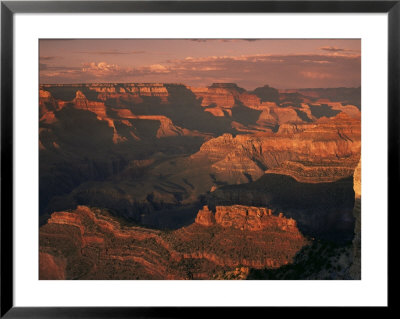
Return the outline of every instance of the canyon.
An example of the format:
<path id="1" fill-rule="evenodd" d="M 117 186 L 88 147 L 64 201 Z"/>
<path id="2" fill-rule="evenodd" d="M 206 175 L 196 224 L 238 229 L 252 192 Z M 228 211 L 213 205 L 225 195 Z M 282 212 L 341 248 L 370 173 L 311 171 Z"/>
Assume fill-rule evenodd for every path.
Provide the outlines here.
<path id="1" fill-rule="evenodd" d="M 360 88 L 310 89 L 275 89 L 267 85 L 248 91 L 233 83 L 214 83 L 207 87 L 192 87 L 177 83 L 94 83 L 90 84 L 41 84 L 39 90 L 39 177 L 40 279 L 174 279 L 217 279 L 226 276 L 247 276 L 254 269 L 274 269 L 292 263 L 296 255 L 311 243 L 313 238 L 343 243 L 353 242 L 359 247 L 359 214 L 354 210 L 360 192 L 355 188 L 361 149 L 361 115 Z"/>
<path id="2" fill-rule="evenodd" d="M 268 214 L 265 208 L 238 206 L 216 208 L 217 223 L 206 225 L 200 221 L 207 207 L 200 211 L 195 223 L 172 232 L 165 232 L 132 226 L 124 226 L 101 210 L 79 205 L 74 211 L 54 212 L 46 224 L 40 228 L 40 279 L 209 279 L 221 272 L 239 267 L 264 268 L 277 268 L 290 262 L 297 251 L 309 242 L 298 230 L 294 221 L 285 217 Z M 242 219 L 247 213 L 250 219 L 257 220 L 261 227 L 243 227 Z M 245 225 L 255 225 L 249 219 Z"/>

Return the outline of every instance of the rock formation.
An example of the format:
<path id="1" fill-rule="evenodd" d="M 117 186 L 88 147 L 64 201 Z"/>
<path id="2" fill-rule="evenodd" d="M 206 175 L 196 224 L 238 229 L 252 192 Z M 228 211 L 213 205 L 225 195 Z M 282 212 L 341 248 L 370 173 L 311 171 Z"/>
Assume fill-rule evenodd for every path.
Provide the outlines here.
<path id="1" fill-rule="evenodd" d="M 290 263 L 296 252 L 308 242 L 296 228 L 296 224 L 283 218 L 269 215 L 266 209 L 250 207 L 220 207 L 218 211 L 222 218 L 226 218 L 223 212 L 231 212 L 235 217 L 234 211 L 248 210 L 257 217 L 262 212 L 267 214 L 261 217 L 269 220 L 259 229 L 228 227 L 222 226 L 215 222 L 207 209 L 203 209 L 199 214 L 195 224 L 170 232 L 165 232 L 132 226 L 123 226 L 105 212 L 98 209 L 91 209 L 85 206 L 78 206 L 74 211 L 53 213 L 47 224 L 40 228 L 40 279 L 211 279 L 213 274 L 240 266 L 256 268 L 274 268 Z"/>
<path id="2" fill-rule="evenodd" d="M 307 98 L 311 102 L 320 101 L 322 100 L 336 102 L 340 102 L 344 105 L 348 105 L 348 104 L 357 106 L 360 110 L 361 104 L 361 87 L 353 88 L 327 88 L 293 89 L 289 89 L 279 90 L 279 94 L 297 94 L 303 98 L 304 102 Z"/>
<path id="3" fill-rule="evenodd" d="M 85 95 L 79 90 L 76 90 L 76 95 L 72 102 L 77 109 L 80 109 L 89 111 L 94 113 L 99 117 L 97 118 L 101 119 L 107 118 L 106 106 L 103 102 L 89 101 Z"/>
<path id="4" fill-rule="evenodd" d="M 48 253 L 40 252 L 39 255 L 39 278 L 46 280 L 63 280 L 67 278 L 65 278 L 66 264 L 66 259 L 62 257 L 56 257 Z"/>
<path id="5" fill-rule="evenodd" d="M 256 207 L 240 205 L 235 205 L 231 206 L 216 206 L 216 212 L 214 217 L 213 213 L 208 208 L 208 206 L 204 206 L 202 210 L 199 211 L 195 222 L 204 226 L 220 225 L 225 228 L 229 227 L 242 230 L 257 231 L 273 228 L 291 232 L 298 232 L 296 221 L 290 218 L 288 219 L 284 217 L 282 213 L 277 216 L 272 215 L 272 210 L 264 207 Z"/>
<path id="6" fill-rule="evenodd" d="M 153 96 L 161 98 L 162 102 L 167 102 L 168 94 L 166 87 L 162 84 L 126 84 L 125 88 L 118 85 L 106 85 L 94 84 L 87 87 L 99 93 L 99 101 L 89 100 L 85 94 L 80 90 L 76 90 L 74 99 L 67 101 L 57 100 L 52 97 L 51 93 L 42 89 L 40 91 L 40 119 L 43 123 L 52 124 L 58 120 L 54 111 L 59 110 L 66 106 L 71 105 L 77 109 L 91 112 L 96 114 L 98 120 L 106 122 L 109 127 L 113 129 L 113 135 L 112 140 L 114 144 L 124 142 L 131 138 L 135 140 L 140 140 L 134 126 L 130 120 L 135 120 L 154 121 L 159 123 L 159 127 L 154 137 L 161 138 L 175 136 L 195 136 L 207 139 L 211 136 L 209 134 L 178 127 L 168 117 L 161 115 L 134 115 L 129 108 L 115 108 L 106 106 L 104 101 L 111 99 L 116 99 L 120 105 L 124 99 L 131 102 L 133 98 L 144 96 L 148 97 Z M 121 135 L 116 125 L 120 123 L 129 127 L 129 134 L 126 136 Z"/>
<path id="7" fill-rule="evenodd" d="M 213 212 L 208 209 L 208 206 L 204 206 L 202 210 L 199 210 L 199 211 L 196 217 L 195 222 L 200 225 L 207 226 L 211 226 L 215 225 L 216 221 L 215 222 L 215 217 L 213 213 Z"/>
<path id="8" fill-rule="evenodd" d="M 221 108 L 232 108 L 235 104 L 237 98 L 239 98 L 241 92 L 244 90 L 240 88 L 235 84 L 231 83 L 223 84 L 215 83 L 207 88 L 190 88 L 192 92 L 197 96 L 195 97 L 203 99 L 201 105 L 204 107 L 215 105 Z"/>
<path id="9" fill-rule="evenodd" d="M 201 146 L 200 151 L 192 156 L 192 158 L 206 158 L 212 163 L 216 176 L 237 172 L 244 172 L 250 175 L 255 179 L 266 173 L 283 174 L 290 175 L 299 181 L 316 183 L 334 181 L 352 175 L 358 160 L 361 146 L 360 133 L 360 124 L 359 120 L 349 117 L 345 113 L 341 113 L 332 119 L 320 119 L 315 123 L 282 124 L 276 134 L 261 132 L 249 135 L 238 135 L 234 137 L 230 134 L 226 134 L 208 141 Z"/>
<path id="10" fill-rule="evenodd" d="M 349 271 L 352 278 L 355 279 L 361 279 L 361 158 L 354 172 L 354 181 L 355 203 L 353 213 L 356 221 L 355 226 L 353 244 L 353 263 L 351 266 Z"/>
<path id="11" fill-rule="evenodd" d="M 249 268 L 278 267 L 290 263 L 294 255 L 307 242 L 300 232 L 314 237 L 314 230 L 331 231 L 349 241 L 354 221 L 351 215 L 354 197 L 351 186 L 351 179 L 360 157 L 361 145 L 360 106 L 357 101 L 357 89 L 312 89 L 279 91 L 267 86 L 249 92 L 233 83 L 215 83 L 207 87 L 193 88 L 180 84 L 146 83 L 95 83 L 63 85 L 40 85 L 39 97 L 40 201 L 41 279 L 81 279 L 116 278 L 122 279 L 205 278 L 220 277 L 225 271 L 240 278 Z M 170 228 L 175 230 L 163 231 L 125 225 L 127 221 L 150 227 Z M 111 210 L 112 214 L 82 206 L 68 212 L 77 205 L 97 206 Z M 281 211 L 295 220 L 274 214 Z M 359 241 L 356 235 L 353 246 L 359 247 Z M 354 266 L 359 255 L 355 247 Z M 273 208 L 274 213 L 267 209 L 258 206 Z M 196 214 L 198 208 L 208 204 Z"/>
<path id="12" fill-rule="evenodd" d="M 56 111 L 60 109 L 60 108 L 57 102 L 53 97 L 50 92 L 40 89 L 39 92 L 39 115 L 40 121 L 42 121 L 50 124 L 55 122 L 55 116 L 54 111 Z"/>

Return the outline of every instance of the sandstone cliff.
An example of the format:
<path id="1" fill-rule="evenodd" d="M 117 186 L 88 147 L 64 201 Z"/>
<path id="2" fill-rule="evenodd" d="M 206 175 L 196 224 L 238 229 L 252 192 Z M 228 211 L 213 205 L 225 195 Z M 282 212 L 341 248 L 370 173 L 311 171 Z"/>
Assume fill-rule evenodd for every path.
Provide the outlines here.
<path id="1" fill-rule="evenodd" d="M 230 83 L 226 84 L 221 84 L 217 83 L 205 88 L 190 88 L 195 95 L 202 100 L 201 104 L 203 107 L 207 107 L 211 105 L 215 105 L 221 108 L 232 108 L 235 104 L 236 100 L 244 90 L 240 88 L 235 84 Z"/>
<path id="2" fill-rule="evenodd" d="M 353 262 L 350 268 L 349 272 L 353 279 L 361 279 L 361 158 L 354 172 L 354 183 L 355 199 L 355 203 L 353 211 L 354 216 L 356 220 L 353 243 Z"/>
<path id="3" fill-rule="evenodd" d="M 74 98 L 70 101 L 57 100 L 52 97 L 51 93 L 42 89 L 40 91 L 40 120 L 44 123 L 51 124 L 57 121 L 57 116 L 55 112 L 67 106 L 72 106 L 77 109 L 87 111 L 94 113 L 99 121 L 105 121 L 109 127 L 113 129 L 113 135 L 112 140 L 114 144 L 125 142 L 130 139 L 138 141 L 140 138 L 135 126 L 131 120 L 141 121 L 156 122 L 159 126 L 154 136 L 158 138 L 177 136 L 191 136 L 200 137 L 206 139 L 210 138 L 210 134 L 200 132 L 179 127 L 174 124 L 171 119 L 166 116 L 160 115 L 134 115 L 129 108 L 115 107 L 106 106 L 105 102 L 111 100 L 117 100 L 113 104 L 121 105 L 132 102 L 140 102 L 135 97 L 145 96 L 149 97 L 152 96 L 162 98 L 165 103 L 169 93 L 163 84 L 127 84 L 123 87 L 119 85 L 107 85 L 93 84 L 85 87 L 99 93 L 98 100 L 89 100 L 85 94 L 80 90 L 76 90 Z M 152 136 L 151 130 L 147 130 L 151 133 L 146 135 Z M 150 123 L 149 127 L 153 127 Z"/>
<path id="4" fill-rule="evenodd" d="M 285 218 L 281 212 L 278 216 L 274 216 L 271 209 L 266 208 L 240 205 L 234 205 L 232 206 L 216 206 L 216 211 L 215 216 L 208 208 L 208 206 L 204 206 L 202 210 L 199 211 L 195 222 L 204 226 L 220 225 L 225 228 L 233 228 L 242 230 L 257 231 L 265 229 L 271 229 L 273 228 L 291 232 L 298 232 L 296 220 Z"/>
<path id="5" fill-rule="evenodd" d="M 60 108 L 57 102 L 53 97 L 50 92 L 40 89 L 39 92 L 39 120 L 50 124 L 55 122 L 55 118 L 54 111 L 56 111 Z"/>
<path id="6" fill-rule="evenodd" d="M 281 125 L 278 132 L 274 134 L 261 132 L 249 135 L 239 135 L 235 137 L 230 134 L 226 134 L 208 141 L 201 146 L 200 151 L 192 156 L 193 159 L 200 158 L 206 158 L 211 162 L 216 176 L 220 176 L 223 181 L 230 178 L 223 175 L 233 175 L 237 172 L 244 172 L 251 176 L 254 181 L 265 173 L 285 174 L 293 177 L 299 181 L 313 183 L 333 181 L 352 175 L 359 158 L 361 144 L 360 135 L 360 124 L 359 120 L 352 118 L 343 113 L 331 119 L 321 119 L 314 123 L 294 123 Z"/>
<path id="7" fill-rule="evenodd" d="M 80 206 L 74 211 L 53 213 L 47 224 L 40 228 L 40 279 L 211 279 L 213 274 L 240 266 L 259 268 L 274 268 L 290 263 L 296 252 L 309 242 L 298 231 L 294 223 L 281 217 L 271 216 L 266 209 L 250 207 L 235 207 L 219 208 L 218 212 L 230 212 L 231 219 L 242 210 L 252 211 L 251 216 L 257 211 L 266 213 L 264 227 L 255 229 L 220 226 L 218 223 L 205 227 L 196 223 L 172 232 L 164 232 L 132 226 L 124 226 L 101 210 Z M 199 216 L 205 215 L 202 211 Z"/>

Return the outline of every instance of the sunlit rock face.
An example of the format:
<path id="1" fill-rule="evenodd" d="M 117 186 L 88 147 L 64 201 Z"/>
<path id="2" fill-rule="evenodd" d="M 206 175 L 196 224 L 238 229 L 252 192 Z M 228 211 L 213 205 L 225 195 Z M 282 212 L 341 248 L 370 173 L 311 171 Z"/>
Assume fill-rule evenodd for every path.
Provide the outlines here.
<path id="1" fill-rule="evenodd" d="M 89 101 L 85 95 L 79 90 L 76 90 L 76 95 L 73 101 L 72 102 L 78 110 L 79 109 L 86 110 L 95 113 L 98 117 L 99 119 L 103 119 L 107 117 L 106 112 L 106 107 L 104 103 L 102 102 Z"/>
<path id="2" fill-rule="evenodd" d="M 312 103 L 317 102 L 340 102 L 344 105 L 355 105 L 359 110 L 361 107 L 361 87 L 357 87 L 353 88 L 321 88 L 299 89 L 283 89 L 279 91 L 281 98 L 286 94 L 291 94 L 304 101 L 308 100 L 307 101 Z"/>
<path id="3" fill-rule="evenodd" d="M 208 206 L 204 206 L 203 209 L 199 210 L 199 211 L 196 217 L 195 222 L 200 225 L 207 226 L 212 226 L 216 224 L 214 213 L 208 209 Z"/>
<path id="4" fill-rule="evenodd" d="M 291 262 L 296 252 L 309 242 L 297 230 L 295 222 L 280 216 L 271 216 L 267 209 L 251 207 L 219 207 L 217 211 L 218 219 L 211 219 L 205 207 L 199 214 L 196 223 L 172 232 L 165 232 L 132 226 L 123 226 L 104 211 L 79 205 L 74 211 L 53 213 L 47 224 L 40 228 L 40 279 L 213 279 L 213 274 L 240 266 L 256 268 L 276 268 Z M 254 222 L 248 220 L 246 228 L 240 225 L 244 220 L 235 221 L 245 210 L 249 211 L 251 217 L 265 219 L 261 226 L 255 229 Z M 226 226 L 227 220 L 231 220 L 235 225 Z"/>
<path id="5" fill-rule="evenodd" d="M 240 88 L 234 83 L 216 83 L 206 88 L 190 88 L 192 92 L 196 95 L 196 97 L 201 99 L 201 106 L 205 107 L 213 105 L 223 108 L 232 108 L 235 104 L 236 101 L 244 90 Z"/>
<path id="6" fill-rule="evenodd" d="M 354 186 L 355 198 L 357 199 L 361 199 L 361 158 L 354 172 L 354 177 L 353 182 L 354 180 Z"/>
<path id="7" fill-rule="evenodd" d="M 144 96 L 148 97 L 153 96 L 162 98 L 163 102 L 167 100 L 168 94 L 167 88 L 161 83 L 126 83 L 122 84 L 116 83 L 101 83 L 97 84 L 88 84 L 87 86 L 92 90 L 100 94 L 98 96 L 103 99 L 120 97 L 127 93 L 137 97 Z"/>
<path id="8" fill-rule="evenodd" d="M 233 228 L 242 230 L 257 231 L 270 228 L 280 229 L 283 231 L 298 232 L 296 221 L 290 218 L 285 218 L 281 212 L 278 216 L 274 216 L 271 209 L 266 208 L 240 205 L 234 205 L 232 206 L 216 206 L 216 210 L 215 215 L 205 206 L 199 211 L 196 219 L 196 223 L 205 226 L 220 225 L 225 228 Z"/>
<path id="9" fill-rule="evenodd" d="M 352 175 L 360 150 L 360 128 L 359 111 L 340 102 L 333 102 L 321 108 L 316 107 L 317 102 L 302 102 L 292 106 L 281 107 L 278 91 L 267 86 L 248 92 L 232 83 L 216 83 L 208 87 L 195 89 L 175 84 L 143 83 L 102 83 L 79 85 L 42 85 L 39 91 L 41 119 L 39 147 L 43 158 L 48 156 L 50 161 L 61 162 L 59 175 L 64 177 L 62 183 L 56 181 L 57 176 L 49 165 L 42 168 L 42 173 L 48 171 L 49 187 L 44 187 L 50 192 L 67 193 L 84 180 L 103 180 L 116 172 L 120 173 L 124 165 L 132 160 L 150 159 L 152 155 L 186 154 L 182 168 L 186 173 L 181 174 L 188 184 L 171 172 L 173 165 L 168 165 L 168 192 L 160 195 L 160 202 L 170 196 L 173 200 L 176 189 L 171 185 L 176 185 L 187 198 L 195 199 L 214 185 L 243 183 L 256 180 L 266 173 L 286 174 L 302 182 L 315 183 L 335 180 Z M 207 95 L 210 90 L 235 98 L 235 106 L 205 106 L 199 94 Z M 165 163 L 161 163 L 148 173 L 162 177 Z M 67 158 L 69 162 L 67 175 L 63 166 Z M 151 183 L 158 184 L 159 180 L 152 178 Z M 202 166 L 203 173 L 198 172 Z"/>
<path id="10" fill-rule="evenodd" d="M 354 176 L 353 181 L 354 181 L 355 203 L 353 213 L 356 221 L 355 224 L 353 244 L 353 263 L 350 269 L 350 274 L 353 279 L 361 279 L 361 158 L 354 172 Z"/>
<path id="11" fill-rule="evenodd" d="M 308 90 L 280 92 L 268 86 L 247 91 L 232 83 L 215 83 L 205 88 L 194 88 L 179 84 L 147 83 L 100 83 L 72 85 L 41 85 L 39 93 L 40 204 L 41 220 L 41 279 L 152 279 L 213 278 L 213 273 L 248 273 L 240 268 L 277 268 L 292 262 L 293 257 L 307 242 L 302 235 L 313 237 L 329 231 L 348 241 L 348 228 L 353 235 L 354 226 L 352 212 L 354 197 L 352 185 L 353 173 L 360 159 L 361 143 L 360 108 L 355 97 L 356 90 Z M 101 209 L 86 208 L 81 205 L 94 206 L 109 209 L 109 214 Z M 142 227 L 127 226 L 132 222 Z"/>
<path id="12" fill-rule="evenodd" d="M 39 115 L 40 121 L 50 124 L 55 122 L 56 121 L 54 111 L 56 111 L 60 109 L 60 107 L 56 100 L 53 97 L 50 92 L 40 89 L 39 92 Z"/>
<path id="13" fill-rule="evenodd" d="M 321 119 L 314 123 L 282 124 L 276 134 L 262 133 L 247 135 L 238 135 L 234 137 L 230 134 L 226 134 L 208 141 L 201 146 L 200 151 L 191 157 L 196 158 L 204 157 L 211 161 L 216 174 L 228 173 L 237 171 L 246 172 L 255 179 L 266 173 L 270 173 L 290 175 L 299 181 L 308 182 L 328 182 L 351 176 L 358 162 L 361 147 L 360 134 L 360 121 L 350 117 L 343 112 L 331 119 Z"/>

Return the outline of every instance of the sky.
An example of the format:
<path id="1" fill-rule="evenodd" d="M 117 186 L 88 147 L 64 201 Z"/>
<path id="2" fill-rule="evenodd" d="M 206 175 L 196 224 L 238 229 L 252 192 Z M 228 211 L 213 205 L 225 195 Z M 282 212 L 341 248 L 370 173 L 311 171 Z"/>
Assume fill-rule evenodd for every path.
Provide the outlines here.
<path id="1" fill-rule="evenodd" d="M 267 85 L 280 89 L 299 88 L 361 87 L 361 39 L 355 39 L 78 39 L 40 39 L 39 44 L 39 68 L 41 84 L 53 84 L 115 82 L 122 83 L 133 82 L 182 83 L 189 86 L 200 87 L 208 86 L 215 82 L 233 82 L 248 90 Z"/>

